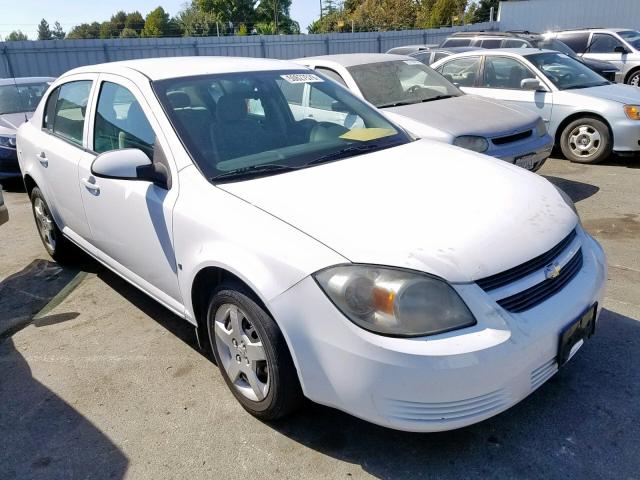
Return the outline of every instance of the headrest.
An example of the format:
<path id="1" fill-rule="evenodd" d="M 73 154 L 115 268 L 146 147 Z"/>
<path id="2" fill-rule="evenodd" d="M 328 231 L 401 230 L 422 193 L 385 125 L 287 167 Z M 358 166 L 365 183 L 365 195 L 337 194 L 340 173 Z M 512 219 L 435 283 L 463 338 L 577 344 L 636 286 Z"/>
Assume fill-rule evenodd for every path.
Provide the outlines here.
<path id="1" fill-rule="evenodd" d="M 237 121 L 246 117 L 247 115 L 247 104 L 244 96 L 237 94 L 228 94 L 223 96 L 218 100 L 217 107 L 217 112 L 218 120 L 223 123 Z"/>
<path id="2" fill-rule="evenodd" d="M 173 109 L 185 108 L 190 107 L 191 103 L 190 98 L 187 93 L 180 91 L 167 92 L 167 97 Z"/>

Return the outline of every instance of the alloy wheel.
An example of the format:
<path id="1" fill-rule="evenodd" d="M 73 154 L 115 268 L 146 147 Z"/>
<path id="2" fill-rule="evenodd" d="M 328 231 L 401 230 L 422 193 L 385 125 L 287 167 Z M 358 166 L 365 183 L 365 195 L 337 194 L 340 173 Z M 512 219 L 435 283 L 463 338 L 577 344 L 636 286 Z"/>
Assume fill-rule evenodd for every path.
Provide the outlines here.
<path id="1" fill-rule="evenodd" d="M 640 72 L 636 72 L 629 80 L 629 85 L 640 87 Z"/>
<path id="2" fill-rule="evenodd" d="M 34 202 L 34 210 L 37 227 L 43 241 L 50 251 L 55 251 L 56 245 L 56 237 L 54 225 L 54 222 L 44 202 L 41 198 L 36 198 Z"/>
<path id="3" fill-rule="evenodd" d="M 215 342 L 222 366 L 237 391 L 250 400 L 255 401 L 262 401 L 267 395 L 270 387 L 267 358 L 261 338 L 245 312 L 234 304 L 222 304 L 216 312 L 214 322 Z"/>
<path id="4" fill-rule="evenodd" d="M 590 125 L 578 125 L 570 133 L 568 137 L 568 145 L 572 153 L 578 157 L 587 158 L 597 154 L 601 146 L 601 134 L 597 129 Z"/>

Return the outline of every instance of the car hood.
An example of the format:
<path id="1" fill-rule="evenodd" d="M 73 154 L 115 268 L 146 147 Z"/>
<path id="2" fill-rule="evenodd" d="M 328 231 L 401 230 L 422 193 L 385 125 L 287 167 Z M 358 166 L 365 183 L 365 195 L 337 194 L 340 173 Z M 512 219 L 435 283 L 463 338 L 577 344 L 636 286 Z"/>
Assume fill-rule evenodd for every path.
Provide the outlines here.
<path id="1" fill-rule="evenodd" d="M 521 131 L 535 123 L 538 117 L 535 113 L 521 110 L 504 104 L 494 100 L 471 95 L 463 95 L 458 97 L 397 107 L 391 107 L 383 109 L 385 113 L 402 116 L 418 122 L 426 124 L 432 128 L 447 132 L 454 137 L 461 135 L 477 135 L 487 137 L 507 135 L 516 131 Z M 402 121 L 398 118 L 398 122 L 402 125 Z"/>
<path id="2" fill-rule="evenodd" d="M 552 185 L 542 177 L 496 159 L 430 140 L 421 140 L 409 144 L 293 172 L 240 182 L 217 185 L 222 189 L 277 217 L 311 236 L 353 262 L 397 266 L 428 272 L 454 282 L 467 282 L 497 273 L 525 262 L 550 249 L 565 237 L 576 224 L 577 218 Z"/>
<path id="3" fill-rule="evenodd" d="M 564 90 L 568 92 L 582 96 L 593 97 L 618 102 L 624 104 L 640 104 L 640 88 L 634 86 L 621 84 L 612 84 L 594 87 L 572 90 Z"/>
<path id="4" fill-rule="evenodd" d="M 17 113 L 6 114 L 0 115 L 0 134 L 5 135 L 15 135 L 17 130 L 21 124 L 25 122 L 25 114 L 27 120 L 31 118 L 33 112 L 21 112 Z"/>

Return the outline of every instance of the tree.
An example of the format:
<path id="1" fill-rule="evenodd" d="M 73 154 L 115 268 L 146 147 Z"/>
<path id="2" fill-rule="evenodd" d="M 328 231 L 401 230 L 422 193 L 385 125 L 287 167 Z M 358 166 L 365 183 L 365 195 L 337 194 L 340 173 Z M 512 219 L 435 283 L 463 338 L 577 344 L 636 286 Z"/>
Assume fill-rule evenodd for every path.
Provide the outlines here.
<path id="1" fill-rule="evenodd" d="M 7 41 L 24 41 L 28 40 L 28 36 L 25 34 L 20 30 L 14 30 L 4 39 Z"/>
<path id="2" fill-rule="evenodd" d="M 199 10 L 196 3 L 192 2 L 179 12 L 175 20 L 178 27 L 184 36 L 208 36 L 216 35 L 220 27 L 215 25 L 220 21 L 216 13 L 208 12 L 204 12 Z"/>
<path id="3" fill-rule="evenodd" d="M 298 23 L 291 19 L 290 14 L 291 0 L 261 0 L 255 9 L 255 15 L 258 21 L 265 23 L 275 23 L 275 33 L 278 34 L 284 33 L 285 34 L 299 33 L 299 27 Z"/>
<path id="4" fill-rule="evenodd" d="M 54 24 L 54 28 L 51 33 L 52 33 L 52 37 L 55 39 L 64 39 L 66 34 L 65 33 L 61 25 L 57 20 Z"/>
<path id="5" fill-rule="evenodd" d="M 417 10 L 417 6 L 414 0 L 365 0 L 354 11 L 351 17 L 355 27 L 359 30 L 370 31 L 377 31 L 406 29 L 415 28 Z"/>
<path id="6" fill-rule="evenodd" d="M 490 10 L 492 6 L 494 9 L 494 21 L 497 16 L 499 4 L 499 0 L 480 0 L 474 14 L 474 22 L 486 22 L 490 20 Z"/>
<path id="7" fill-rule="evenodd" d="M 49 26 L 48 22 L 43 18 L 39 24 L 37 29 L 38 35 L 38 40 L 48 40 L 52 39 L 52 33 Z"/>
<path id="8" fill-rule="evenodd" d="M 120 36 L 120 30 L 110 21 L 105 21 L 100 24 L 99 33 L 99 38 L 103 39 L 116 38 Z"/>
<path id="9" fill-rule="evenodd" d="M 146 18 L 144 27 L 141 33 L 142 37 L 159 37 L 168 35 L 170 33 L 169 22 L 169 16 L 162 7 L 158 7 L 149 13 Z"/>
<path id="10" fill-rule="evenodd" d="M 221 23 L 227 23 L 231 22 L 232 25 L 238 25 L 244 23 L 251 30 L 256 21 L 256 10 L 255 6 L 256 0 L 194 0 L 194 4 L 197 8 L 199 12 L 214 14 L 219 19 Z M 273 13 L 268 19 L 273 22 Z M 233 26 L 229 31 L 233 32 Z M 273 8 L 270 8 L 271 12 L 273 12 Z"/>
<path id="11" fill-rule="evenodd" d="M 144 27 L 145 21 L 143 15 L 139 11 L 135 11 L 127 14 L 124 24 L 124 27 L 130 29 L 134 30 L 139 35 Z"/>
<path id="12" fill-rule="evenodd" d="M 449 25 L 462 23 L 467 2 L 466 0 L 436 0 L 432 7 L 428 20 L 427 27 L 436 28 Z"/>
<path id="13" fill-rule="evenodd" d="M 70 31 L 67 36 L 68 39 L 94 39 L 99 38 L 100 32 L 101 24 L 97 22 L 90 23 L 92 24 L 84 23 L 74 27 Z"/>
<path id="14" fill-rule="evenodd" d="M 348 12 L 344 9 L 339 9 L 330 14 L 325 15 L 308 26 L 308 31 L 313 34 L 333 32 L 338 32 L 351 31 L 351 20 Z"/>
<path id="15" fill-rule="evenodd" d="M 132 28 L 125 27 L 121 32 L 120 34 L 120 38 L 135 38 L 139 37 L 139 35 L 137 31 Z"/>

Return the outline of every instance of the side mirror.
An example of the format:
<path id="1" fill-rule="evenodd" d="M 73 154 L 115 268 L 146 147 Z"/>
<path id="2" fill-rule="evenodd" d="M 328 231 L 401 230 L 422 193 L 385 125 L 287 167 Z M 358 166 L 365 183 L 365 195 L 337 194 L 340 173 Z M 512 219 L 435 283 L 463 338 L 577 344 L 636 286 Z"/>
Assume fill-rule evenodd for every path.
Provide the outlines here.
<path id="1" fill-rule="evenodd" d="M 614 52 L 617 53 L 625 54 L 629 53 L 627 49 L 623 46 L 619 45 L 614 48 Z"/>
<path id="2" fill-rule="evenodd" d="M 542 85 L 538 79 L 532 78 L 529 78 L 521 80 L 520 86 L 522 90 L 526 90 L 533 91 L 543 90 L 543 89 Z"/>
<path id="3" fill-rule="evenodd" d="M 150 182 L 167 189 L 167 180 L 166 175 L 156 170 L 152 162 L 144 152 L 138 149 L 131 148 L 106 152 L 98 155 L 92 164 L 91 169 L 92 174 L 98 177 L 127 180 L 137 180 Z"/>

